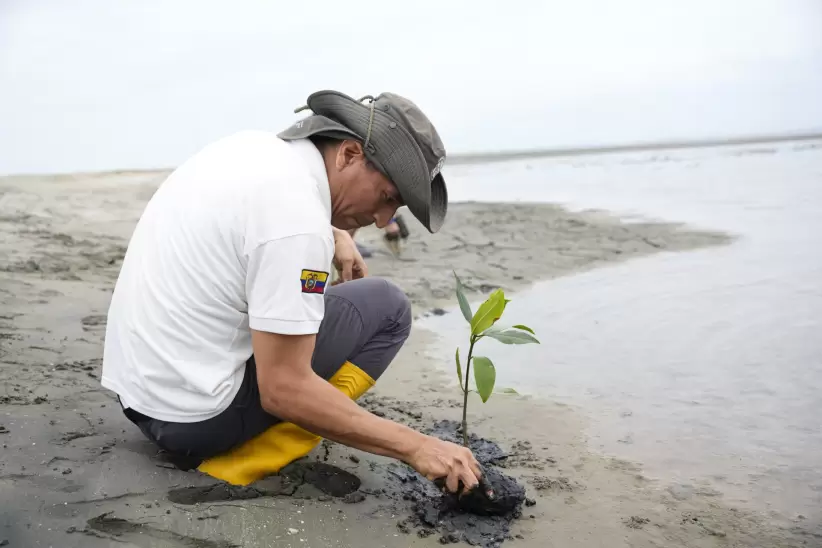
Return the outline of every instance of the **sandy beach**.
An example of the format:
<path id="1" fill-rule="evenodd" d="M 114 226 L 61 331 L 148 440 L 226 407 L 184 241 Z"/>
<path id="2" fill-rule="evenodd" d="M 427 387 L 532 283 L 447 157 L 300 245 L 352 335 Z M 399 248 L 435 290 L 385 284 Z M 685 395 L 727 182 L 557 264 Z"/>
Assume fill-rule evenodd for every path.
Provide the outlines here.
<path id="1" fill-rule="evenodd" d="M 0 178 L 0 443 L 0 543 L 13 547 L 187 547 L 204 548 L 274 546 L 426 547 L 449 541 L 440 531 L 428 535 L 404 525 L 410 505 L 392 494 L 390 461 L 326 442 L 308 458 L 343 468 L 361 478 L 360 498 L 330 497 L 306 482 L 286 490 L 271 477 L 253 498 L 180 496 L 187 489 L 214 485 L 210 477 L 170 468 L 121 412 L 114 396 L 98 384 L 108 300 L 134 223 L 165 173 L 159 171 Z M 484 406 L 475 398 L 469 406 L 473 431 L 498 443 L 507 454 L 504 471 L 519 478 L 536 504 L 523 509 L 523 516 L 513 522 L 504 546 L 565 547 L 810 547 L 822 545 L 822 536 L 804 524 L 733 507 L 712 489 L 669 490 L 645 475 L 637 464 L 592 453 L 584 438 L 584 417 L 575 408 L 546 399 L 506 394 L 496 395 Z M 572 212 L 556 205 L 456 203 L 442 232 L 430 236 L 406 213 L 412 233 L 402 257 L 395 260 L 381 244 L 379 231 L 367 228 L 357 237 L 377 252 L 368 262 L 371 275 L 394 279 L 412 299 L 416 316 L 454 313 L 453 269 L 458 271 L 475 301 L 499 286 L 514 296 L 532 283 L 659 253 L 676 253 L 731 243 L 732 236 L 665 222 L 625 222 L 603 211 Z M 432 351 L 435 334 L 416 328 L 396 362 L 362 403 L 377 412 L 422 429 L 459 416 L 458 387 L 450 372 L 451 356 Z"/>

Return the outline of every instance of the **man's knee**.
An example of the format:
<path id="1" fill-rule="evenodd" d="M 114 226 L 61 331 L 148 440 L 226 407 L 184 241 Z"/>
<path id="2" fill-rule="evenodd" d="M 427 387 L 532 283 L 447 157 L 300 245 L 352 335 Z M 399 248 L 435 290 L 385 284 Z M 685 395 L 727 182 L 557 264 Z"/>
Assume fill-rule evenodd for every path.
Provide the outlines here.
<path id="1" fill-rule="evenodd" d="M 374 322 L 378 322 L 383 325 L 387 322 L 403 329 L 410 329 L 412 318 L 410 302 L 404 292 L 395 284 L 383 278 L 375 277 L 370 277 L 341 284 L 330 288 L 327 293 L 329 299 L 327 308 L 335 305 L 334 299 L 356 309 L 367 324 L 367 318 Z"/>
<path id="2" fill-rule="evenodd" d="M 390 319 L 394 329 L 406 338 L 410 332 L 412 321 L 412 313 L 410 301 L 407 296 L 397 285 L 390 281 L 385 279 L 379 278 L 378 280 L 383 282 L 383 293 L 380 297 L 386 308 L 386 313 Z"/>
<path id="3" fill-rule="evenodd" d="M 343 353 L 349 358 L 355 357 L 369 368 L 367 372 L 375 379 L 381 373 L 410 335 L 412 315 L 410 302 L 402 290 L 392 282 L 378 277 L 355 280 L 334 286 L 327 291 L 326 316 L 320 328 L 314 359 L 315 371 L 324 370 L 323 364 L 334 365 Z"/>
<path id="4" fill-rule="evenodd" d="M 357 360 L 363 363 L 363 369 L 376 381 L 389 366 L 409 337 L 412 323 L 412 311 L 410 301 L 404 292 L 395 284 L 387 280 L 379 278 L 369 278 L 368 283 L 369 294 L 375 307 L 371 309 L 373 325 L 379 325 L 372 333 L 371 341 L 366 342 Z"/>

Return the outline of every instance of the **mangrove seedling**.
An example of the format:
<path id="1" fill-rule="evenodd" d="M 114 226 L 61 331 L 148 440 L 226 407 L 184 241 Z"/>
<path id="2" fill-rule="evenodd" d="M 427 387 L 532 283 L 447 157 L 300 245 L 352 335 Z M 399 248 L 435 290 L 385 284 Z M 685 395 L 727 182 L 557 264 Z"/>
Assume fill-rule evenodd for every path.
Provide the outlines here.
<path id="1" fill-rule="evenodd" d="M 467 405 L 468 401 L 470 370 L 473 366 L 476 389 L 483 403 L 487 402 L 493 391 L 496 379 L 495 366 L 489 358 L 481 356 L 474 356 L 475 345 L 483 338 L 489 337 L 505 344 L 519 344 L 540 343 L 532 329 L 522 324 L 505 327 L 498 326 L 497 322 L 501 317 L 508 302 L 502 289 L 497 289 L 478 307 L 477 312 L 473 313 L 464 292 L 464 286 L 455 271 L 456 294 L 460 309 L 470 328 L 469 348 L 466 363 L 465 375 L 463 376 L 458 346 L 455 355 L 457 374 L 464 398 L 462 412 L 462 432 L 464 445 L 468 447 Z"/>

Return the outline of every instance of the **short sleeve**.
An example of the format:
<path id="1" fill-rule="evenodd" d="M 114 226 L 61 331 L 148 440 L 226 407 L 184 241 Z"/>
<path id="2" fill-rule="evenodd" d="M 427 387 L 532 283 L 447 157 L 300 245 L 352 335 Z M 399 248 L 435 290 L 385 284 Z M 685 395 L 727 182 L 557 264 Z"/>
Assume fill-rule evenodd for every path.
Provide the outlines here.
<path id="1" fill-rule="evenodd" d="M 324 315 L 324 292 L 331 282 L 330 271 L 335 246 L 331 237 L 318 234 L 300 234 L 270 241 L 258 246 L 251 251 L 248 260 L 246 282 L 246 292 L 248 304 L 249 325 L 251 329 L 282 334 L 316 334 Z"/>

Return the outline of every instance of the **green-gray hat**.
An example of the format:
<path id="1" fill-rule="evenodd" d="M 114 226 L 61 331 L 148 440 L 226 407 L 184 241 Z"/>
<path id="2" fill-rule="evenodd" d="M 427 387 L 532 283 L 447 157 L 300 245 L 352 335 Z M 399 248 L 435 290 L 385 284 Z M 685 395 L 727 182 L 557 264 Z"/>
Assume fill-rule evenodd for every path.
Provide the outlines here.
<path id="1" fill-rule="evenodd" d="M 392 93 L 383 93 L 375 98 L 368 96 L 358 101 L 340 92 L 326 90 L 313 93 L 307 98 L 307 106 L 314 114 L 297 122 L 279 134 L 280 138 L 287 140 L 300 139 L 318 135 L 342 139 L 355 139 L 362 143 L 366 157 L 388 178 L 395 184 L 404 202 L 415 217 L 432 233 L 438 231 L 444 222 L 447 209 L 447 190 L 441 171 L 446 155 L 443 143 L 432 123 L 412 101 Z M 370 104 L 363 104 L 363 99 L 370 99 Z"/>

